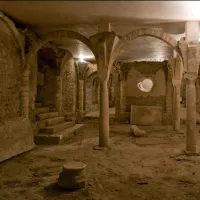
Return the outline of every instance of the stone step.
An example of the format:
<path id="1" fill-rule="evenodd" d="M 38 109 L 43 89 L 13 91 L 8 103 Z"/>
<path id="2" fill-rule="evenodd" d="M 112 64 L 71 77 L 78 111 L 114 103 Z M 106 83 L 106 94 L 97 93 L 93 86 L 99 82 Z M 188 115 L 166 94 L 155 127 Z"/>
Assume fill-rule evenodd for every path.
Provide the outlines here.
<path id="1" fill-rule="evenodd" d="M 46 123 L 46 119 L 38 121 L 37 120 L 38 127 L 39 129 L 43 127 L 47 126 Z"/>
<path id="2" fill-rule="evenodd" d="M 50 111 L 49 107 L 42 107 L 38 108 L 35 108 L 35 114 L 38 115 L 36 114 L 46 113 Z"/>
<path id="3" fill-rule="evenodd" d="M 65 122 L 65 117 L 64 116 L 60 116 L 60 117 L 51 118 L 46 120 L 46 122 L 47 126 L 50 126 L 64 122 Z"/>
<path id="4" fill-rule="evenodd" d="M 51 118 L 58 117 L 58 112 L 47 112 L 45 113 L 37 114 L 37 119 L 40 120 L 47 119 Z"/>
<path id="5" fill-rule="evenodd" d="M 62 130 L 73 126 L 75 124 L 72 122 L 63 122 L 65 123 L 58 124 L 51 126 L 44 127 L 40 129 L 39 133 L 48 134 L 53 134 Z"/>
<path id="6" fill-rule="evenodd" d="M 60 132 L 62 135 L 63 133 L 63 142 L 67 141 L 68 140 L 74 136 L 75 135 L 83 131 L 86 125 L 84 124 L 75 124 L 75 125 L 65 130 Z"/>
<path id="7" fill-rule="evenodd" d="M 51 126 L 57 124 L 59 124 L 65 121 L 65 117 L 63 116 L 59 116 L 61 117 L 57 117 L 46 119 L 41 120 L 37 122 L 39 126 L 39 128 L 44 128 L 42 127 Z"/>
<path id="8" fill-rule="evenodd" d="M 35 139 L 35 144 L 40 145 L 53 145 L 60 144 L 68 140 L 78 133 L 82 132 L 85 126 L 85 124 L 75 124 L 75 125 L 67 129 L 61 131 L 54 134 L 42 134 L 40 133 L 36 135 L 34 139 Z"/>
<path id="9" fill-rule="evenodd" d="M 36 102 L 35 104 L 35 108 L 39 108 L 42 107 L 42 103 Z"/>

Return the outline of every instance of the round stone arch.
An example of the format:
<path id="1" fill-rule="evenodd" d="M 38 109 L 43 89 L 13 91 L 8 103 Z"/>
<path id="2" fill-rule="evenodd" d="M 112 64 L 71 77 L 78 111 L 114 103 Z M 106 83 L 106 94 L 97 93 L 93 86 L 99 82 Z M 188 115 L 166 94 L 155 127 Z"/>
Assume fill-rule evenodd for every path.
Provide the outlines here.
<path id="1" fill-rule="evenodd" d="M 37 40 L 33 43 L 28 53 L 26 61 L 26 70 L 27 68 L 30 72 L 31 65 L 31 61 L 34 56 L 39 49 L 45 44 L 53 40 L 61 38 L 69 38 L 78 40 L 85 44 L 92 52 L 96 58 L 96 55 L 92 44 L 88 38 L 76 32 L 67 30 L 57 30 L 59 31 L 55 31 L 48 33 Z"/>
<path id="2" fill-rule="evenodd" d="M 30 90 L 29 85 L 29 76 L 31 71 L 31 67 L 32 61 L 35 56 L 37 52 L 42 46 L 51 41 L 56 39 L 57 38 L 69 38 L 78 40 L 84 43 L 93 53 L 96 58 L 95 50 L 94 52 L 93 46 L 89 39 L 82 35 L 76 32 L 67 30 L 57 30 L 59 31 L 54 31 L 46 34 L 35 41 L 33 43 L 27 55 L 24 72 L 23 73 L 22 78 L 21 97 L 22 106 L 21 107 L 21 115 L 25 117 L 29 117 L 29 94 Z"/>
<path id="3" fill-rule="evenodd" d="M 178 43 L 172 36 L 168 34 L 161 30 L 152 29 L 148 28 L 142 28 L 140 29 L 136 29 L 129 33 L 121 37 L 118 43 L 115 47 L 111 58 L 112 63 L 114 63 L 121 50 L 124 45 L 133 40 L 139 37 L 145 36 L 149 36 L 154 37 L 161 40 L 171 46 L 177 53 L 181 58 L 183 64 L 183 57 L 179 48 Z"/>

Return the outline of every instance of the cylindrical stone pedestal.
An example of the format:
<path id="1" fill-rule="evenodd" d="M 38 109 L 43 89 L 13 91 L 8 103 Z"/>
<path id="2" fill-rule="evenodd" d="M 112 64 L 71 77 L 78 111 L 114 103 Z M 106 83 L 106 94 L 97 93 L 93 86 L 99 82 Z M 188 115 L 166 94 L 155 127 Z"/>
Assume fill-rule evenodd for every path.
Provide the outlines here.
<path id="1" fill-rule="evenodd" d="M 85 170 L 86 164 L 85 164 L 81 162 L 71 161 L 73 162 L 69 162 L 63 165 L 63 171 L 60 173 L 58 181 L 58 186 L 63 189 L 77 189 L 85 187 L 86 183 Z"/>

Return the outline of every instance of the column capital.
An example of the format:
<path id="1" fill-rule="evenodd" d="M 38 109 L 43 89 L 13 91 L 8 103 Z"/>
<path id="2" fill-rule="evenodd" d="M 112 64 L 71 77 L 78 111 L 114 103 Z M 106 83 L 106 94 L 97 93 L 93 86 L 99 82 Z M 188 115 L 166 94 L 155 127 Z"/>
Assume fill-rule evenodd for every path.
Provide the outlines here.
<path id="1" fill-rule="evenodd" d="M 86 73 L 89 67 L 89 63 L 85 62 L 77 62 L 76 65 L 77 70 L 78 80 L 84 80 L 86 75 Z"/>
<path id="2" fill-rule="evenodd" d="M 200 42 L 198 41 L 190 41 L 190 42 L 183 40 L 184 41 L 179 41 L 179 48 L 181 52 L 183 59 L 184 69 L 186 70 L 195 71 L 193 70 L 198 69 L 198 66 L 200 62 L 200 55 L 199 57 L 200 49 Z M 194 69 L 189 69 L 192 67 Z"/>
<path id="3" fill-rule="evenodd" d="M 114 48 L 117 44 L 119 40 L 118 36 L 113 32 L 102 32 L 90 37 L 90 41 L 91 41 L 94 47 L 96 54 L 97 65 L 98 71 L 98 75 L 101 80 L 108 80 L 109 78 L 111 68 L 113 65 L 114 60 L 113 57 L 113 52 Z"/>
<path id="4" fill-rule="evenodd" d="M 196 72 L 185 72 L 184 74 L 184 78 L 187 79 L 185 80 L 193 83 L 195 83 L 196 80 L 198 76 L 198 73 Z"/>
<path id="5" fill-rule="evenodd" d="M 172 78 L 172 83 L 174 87 L 177 87 L 181 85 L 181 80 L 173 79 Z"/>

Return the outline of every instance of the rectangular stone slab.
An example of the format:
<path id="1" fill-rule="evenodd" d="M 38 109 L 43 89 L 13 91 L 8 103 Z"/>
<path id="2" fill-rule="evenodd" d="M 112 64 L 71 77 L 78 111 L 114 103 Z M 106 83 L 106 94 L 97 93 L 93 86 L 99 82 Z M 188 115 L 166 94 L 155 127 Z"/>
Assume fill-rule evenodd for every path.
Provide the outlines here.
<path id="1" fill-rule="evenodd" d="M 162 107 L 154 106 L 147 106 L 131 105 L 131 109 L 130 124 L 139 125 L 161 125 L 162 123 L 162 119 L 163 111 Z"/>

